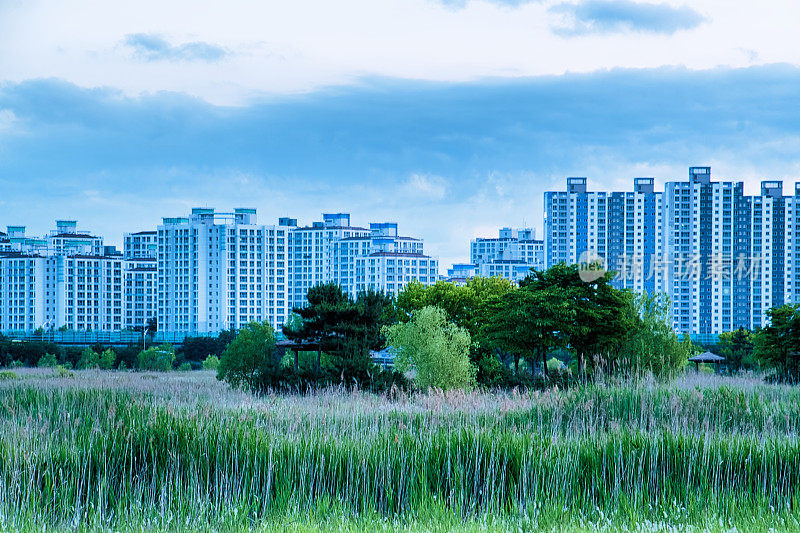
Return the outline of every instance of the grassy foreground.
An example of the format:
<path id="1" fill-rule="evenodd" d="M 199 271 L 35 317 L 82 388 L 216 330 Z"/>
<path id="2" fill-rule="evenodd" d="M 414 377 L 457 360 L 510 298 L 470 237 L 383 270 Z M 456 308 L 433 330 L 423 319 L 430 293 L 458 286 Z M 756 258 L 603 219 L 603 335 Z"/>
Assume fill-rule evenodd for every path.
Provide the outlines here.
<path id="1" fill-rule="evenodd" d="M 551 530 L 800 530 L 800 392 L 793 388 L 761 385 L 757 380 L 689 376 L 669 386 L 650 383 L 587 386 L 574 390 L 527 394 L 450 393 L 391 398 L 330 390 L 303 397 L 256 397 L 228 389 L 207 372 L 156 374 L 85 371 L 63 378 L 48 370 L 25 370 L 15 379 L 0 380 L 0 529 L 210 530 L 341 531 L 382 530 L 434 531 Z"/>

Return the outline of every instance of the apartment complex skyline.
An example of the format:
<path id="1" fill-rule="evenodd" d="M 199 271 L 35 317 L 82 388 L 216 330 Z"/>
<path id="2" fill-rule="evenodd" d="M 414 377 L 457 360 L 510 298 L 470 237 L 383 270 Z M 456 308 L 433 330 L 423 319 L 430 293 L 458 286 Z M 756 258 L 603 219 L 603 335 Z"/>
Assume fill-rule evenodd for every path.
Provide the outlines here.
<path id="1" fill-rule="evenodd" d="M 438 259 L 425 255 L 423 240 L 399 235 L 396 222 L 371 223 L 368 228 L 351 226 L 349 213 L 323 214 L 322 221 L 301 227 L 294 218 L 280 218 L 277 224 L 258 224 L 255 208 L 238 208 L 231 212 L 218 212 L 212 208 L 194 208 L 189 216 L 164 218 L 156 230 L 125 233 L 123 251 L 104 245 L 102 237 L 78 230 L 76 221 L 56 221 L 57 228 L 42 238 L 26 236 L 24 226 L 12 226 L 0 234 L 0 331 L 63 327 L 72 330 L 115 331 L 144 326 L 149 318 L 156 318 L 161 332 L 204 333 L 240 327 L 253 320 L 266 320 L 277 329 L 286 322 L 293 306 L 304 305 L 307 289 L 320 283 L 337 282 L 352 296 L 368 288 L 397 295 L 412 279 L 428 285 L 438 280 Z"/>
<path id="2" fill-rule="evenodd" d="M 671 299 L 673 328 L 679 332 L 714 334 L 742 327 L 752 329 L 766 325 L 765 310 L 777 305 L 800 302 L 800 251 L 798 247 L 800 183 L 795 186 L 794 196 L 783 196 L 782 181 L 762 181 L 760 195 L 745 195 L 743 182 L 711 181 L 711 167 L 690 167 L 688 181 L 666 181 L 663 192 L 655 190 L 652 178 L 635 178 L 633 191 L 617 192 L 587 191 L 586 178 L 567 178 L 567 190 L 545 192 L 545 251 L 547 267 L 559 262 L 577 263 L 597 255 L 606 260 L 607 268 L 619 272 L 614 284 L 641 292 L 665 292 Z"/>

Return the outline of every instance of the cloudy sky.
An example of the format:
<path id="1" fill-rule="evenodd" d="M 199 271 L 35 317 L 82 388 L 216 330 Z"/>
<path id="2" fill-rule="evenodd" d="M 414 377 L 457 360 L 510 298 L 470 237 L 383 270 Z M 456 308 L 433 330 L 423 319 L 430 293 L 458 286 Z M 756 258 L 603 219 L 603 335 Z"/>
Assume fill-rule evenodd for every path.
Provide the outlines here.
<path id="1" fill-rule="evenodd" d="M 800 3 L 788 1 L 497 0 L 175 1 L 0 0 L 0 225 L 27 225 L 30 233 L 44 234 L 57 218 L 72 218 L 118 245 L 123 232 L 154 228 L 163 216 L 181 216 L 193 206 L 257 207 L 262 223 L 289 215 L 309 224 L 328 211 L 351 211 L 354 222 L 397 221 L 403 233 L 424 236 L 428 252 L 440 256 L 442 266 L 467 259 L 469 238 L 494 234 L 499 226 L 542 226 L 542 192 L 564 186 L 565 176 L 587 176 L 596 189 L 629 188 L 635 176 L 655 176 L 658 183 L 686 177 L 689 165 L 711 165 L 715 178 L 745 180 L 747 192 L 755 192 L 761 179 L 800 181 Z"/>

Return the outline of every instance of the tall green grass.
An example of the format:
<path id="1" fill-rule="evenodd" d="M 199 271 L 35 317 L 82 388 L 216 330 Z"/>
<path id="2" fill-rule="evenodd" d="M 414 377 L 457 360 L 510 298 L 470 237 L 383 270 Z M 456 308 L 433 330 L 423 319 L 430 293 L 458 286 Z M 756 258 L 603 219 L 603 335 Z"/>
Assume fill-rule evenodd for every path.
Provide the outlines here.
<path id="1" fill-rule="evenodd" d="M 485 395 L 426 396 L 398 402 L 342 393 L 297 399 L 272 398 L 245 408 L 219 407 L 208 401 L 171 403 L 171 393 L 155 394 L 115 388 L 79 387 L 64 379 L 45 384 L 23 379 L 0 387 L 0 527 L 13 530 L 47 525 L 63 528 L 137 526 L 156 529 L 229 528 L 315 524 L 358 529 L 360 524 L 410 527 L 419 519 L 430 525 L 485 529 L 642 524 L 696 525 L 713 529 L 739 525 L 747 529 L 800 528 L 800 403 L 797 391 L 783 387 L 588 386 L 575 390 L 499 398 Z"/>

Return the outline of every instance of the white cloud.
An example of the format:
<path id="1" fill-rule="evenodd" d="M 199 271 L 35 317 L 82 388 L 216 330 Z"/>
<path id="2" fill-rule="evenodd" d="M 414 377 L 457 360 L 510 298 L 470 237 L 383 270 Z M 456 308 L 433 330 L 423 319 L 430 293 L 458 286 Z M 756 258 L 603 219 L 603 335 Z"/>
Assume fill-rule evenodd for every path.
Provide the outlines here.
<path id="1" fill-rule="evenodd" d="M 0 109 L 0 131 L 9 130 L 14 126 L 17 121 L 17 119 L 13 111 L 8 109 Z"/>
<path id="2" fill-rule="evenodd" d="M 407 179 L 402 188 L 403 192 L 409 197 L 421 200 L 440 200 L 444 198 L 447 191 L 447 182 L 443 177 L 419 174 L 413 174 Z"/>
<path id="3" fill-rule="evenodd" d="M 794 42 L 800 4 L 789 0 L 768 2 L 696 0 L 690 6 L 709 21 L 699 27 L 672 35 L 623 32 L 610 35 L 591 34 L 578 39 L 564 39 L 551 31 L 559 18 L 549 10 L 563 0 L 520 3 L 511 9 L 505 2 L 470 1 L 457 11 L 433 0 L 309 0 L 252 2 L 245 0 L 223 2 L 179 0 L 166 3 L 156 0 L 95 2 L 91 0 L 35 1 L 0 4 L 0 77 L 12 81 L 54 76 L 85 86 L 116 86 L 130 94 L 167 90 L 185 92 L 218 103 L 241 103 L 253 95 L 305 92 L 324 85 L 350 83 L 366 75 L 435 80 L 459 81 L 487 77 L 509 77 L 591 71 L 616 67 L 638 68 L 681 64 L 693 69 L 783 62 L 800 65 L 800 48 L 785 45 Z M 119 53 L 119 44 L 128 35 L 169 35 L 171 43 L 212 43 L 231 55 L 224 61 L 147 62 Z M 683 6 L 685 2 L 671 0 L 661 5 Z"/>

